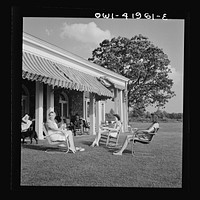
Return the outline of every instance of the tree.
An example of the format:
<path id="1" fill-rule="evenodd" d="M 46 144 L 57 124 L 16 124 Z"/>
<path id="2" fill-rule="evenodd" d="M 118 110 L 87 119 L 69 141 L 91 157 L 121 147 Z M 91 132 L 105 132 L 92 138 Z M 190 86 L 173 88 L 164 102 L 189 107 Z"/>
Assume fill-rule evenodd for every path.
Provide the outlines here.
<path id="1" fill-rule="evenodd" d="M 163 112 L 162 111 L 158 109 L 156 112 L 153 112 L 159 117 L 157 118 L 163 119 Z"/>
<path id="2" fill-rule="evenodd" d="M 131 117 L 143 117 L 145 113 L 144 114 L 144 109 L 140 109 L 136 108 L 132 110 L 131 113 Z"/>
<path id="3" fill-rule="evenodd" d="M 87 59 L 105 68 L 109 69 L 126 77 L 130 79 L 128 86 L 128 97 L 129 107 L 140 109 L 140 108 L 144 108 L 149 105 L 153 105 L 163 107 L 169 99 L 173 97 L 176 94 L 171 90 L 173 83 L 172 79 L 169 78 L 169 74 L 171 71 L 168 66 L 170 62 L 167 55 L 163 51 L 163 50 L 155 46 L 145 37 L 140 34 L 137 36 L 133 37 L 130 39 L 123 37 L 112 38 L 110 41 L 106 40 L 102 41 L 96 49 L 92 53 L 92 58 Z"/>

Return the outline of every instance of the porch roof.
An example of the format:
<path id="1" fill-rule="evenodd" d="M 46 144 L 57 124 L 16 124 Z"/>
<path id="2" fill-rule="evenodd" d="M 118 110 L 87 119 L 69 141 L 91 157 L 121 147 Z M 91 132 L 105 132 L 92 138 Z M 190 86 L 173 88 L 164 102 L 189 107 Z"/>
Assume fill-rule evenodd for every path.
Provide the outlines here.
<path id="1" fill-rule="evenodd" d="M 62 64 L 57 63 L 46 58 L 44 58 L 38 55 L 24 51 L 23 52 L 23 56 L 22 77 L 23 79 L 27 79 L 33 81 L 37 81 L 42 82 L 49 85 L 76 90 L 90 92 L 98 94 L 100 96 L 108 97 L 109 98 L 113 97 L 113 93 L 109 90 L 98 81 L 97 77 L 84 73 L 69 67 Z"/>

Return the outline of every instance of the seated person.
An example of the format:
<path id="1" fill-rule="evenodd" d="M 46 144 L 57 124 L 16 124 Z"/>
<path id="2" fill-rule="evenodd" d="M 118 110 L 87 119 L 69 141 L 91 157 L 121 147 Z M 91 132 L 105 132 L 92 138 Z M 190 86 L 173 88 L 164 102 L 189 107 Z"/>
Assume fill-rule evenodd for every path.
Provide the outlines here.
<path id="1" fill-rule="evenodd" d="M 123 152 L 126 148 L 129 142 L 134 140 L 134 141 L 138 140 L 142 141 L 143 140 L 148 140 L 148 138 L 147 134 L 143 134 L 146 133 L 154 133 L 156 129 L 160 128 L 159 127 L 158 118 L 155 114 L 151 114 L 152 116 L 152 123 L 148 128 L 144 130 L 140 130 L 136 129 L 136 134 L 134 135 L 130 134 L 132 135 L 127 135 L 123 143 L 122 147 L 118 152 L 114 152 L 113 155 L 122 155 Z"/>
<path id="2" fill-rule="evenodd" d="M 85 119 L 81 118 L 82 122 L 82 126 L 83 132 L 88 129 L 90 128 L 89 124 Z M 89 132 L 88 131 L 88 133 L 89 133 Z"/>
<path id="3" fill-rule="evenodd" d="M 122 125 L 120 121 L 120 116 L 118 114 L 114 114 L 115 118 L 114 126 L 113 128 L 107 127 L 102 127 L 100 131 L 97 134 L 94 141 L 93 142 L 91 146 L 91 147 L 98 146 L 99 146 L 99 141 L 101 137 L 102 132 L 103 133 L 106 133 L 112 136 L 112 137 L 116 137 L 117 136 L 117 132 L 120 130 Z"/>
<path id="4" fill-rule="evenodd" d="M 49 119 L 46 124 L 48 129 L 48 133 L 50 137 L 51 140 L 54 141 L 67 141 L 68 139 L 69 143 L 69 148 L 74 154 L 76 151 L 76 149 L 74 143 L 72 131 L 64 129 L 62 127 L 60 128 L 59 129 L 55 119 L 56 115 L 55 112 L 51 111 L 49 114 Z"/>
<path id="5" fill-rule="evenodd" d="M 60 127 L 62 123 L 61 117 L 58 115 L 56 115 L 55 118 L 55 122 L 57 123 L 58 127 Z"/>
<path id="6" fill-rule="evenodd" d="M 82 119 L 83 123 L 83 128 L 90 128 L 89 124 L 88 123 L 85 119 Z"/>
<path id="7" fill-rule="evenodd" d="M 76 130 L 79 129 L 80 129 L 81 135 L 83 132 L 83 121 L 78 114 L 76 114 L 74 120 L 72 120 L 73 126 L 73 128 L 72 128 L 74 132 L 74 135 L 76 135 Z"/>
<path id="8" fill-rule="evenodd" d="M 21 127 L 21 131 L 23 132 L 27 131 L 30 127 L 32 123 L 31 119 L 30 121 L 30 116 L 28 114 L 24 114 L 26 115 L 22 118 Z"/>

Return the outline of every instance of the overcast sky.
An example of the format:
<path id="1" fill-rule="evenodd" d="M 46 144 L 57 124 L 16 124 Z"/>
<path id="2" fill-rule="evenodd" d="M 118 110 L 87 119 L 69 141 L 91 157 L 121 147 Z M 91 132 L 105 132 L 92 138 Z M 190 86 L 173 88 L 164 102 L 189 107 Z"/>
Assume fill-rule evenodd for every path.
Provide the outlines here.
<path id="1" fill-rule="evenodd" d="M 165 107 L 166 112 L 183 112 L 183 70 L 184 62 L 183 64 L 184 56 L 184 20 L 176 20 L 172 19 L 166 20 L 148 20 L 142 19 L 138 20 L 134 19 L 108 19 L 86 18 L 39 18 L 33 17 L 31 18 L 23 18 L 23 31 L 48 42 L 82 57 L 86 59 L 92 56 L 92 52 L 102 40 L 120 36 L 130 38 L 136 35 L 141 34 L 146 37 L 155 45 L 162 49 L 167 54 L 170 61 L 170 66 L 173 73 L 169 76 L 175 81 L 172 90 L 175 90 L 176 96 L 169 100 Z M 156 110 L 155 108 L 147 108 L 151 112 Z"/>

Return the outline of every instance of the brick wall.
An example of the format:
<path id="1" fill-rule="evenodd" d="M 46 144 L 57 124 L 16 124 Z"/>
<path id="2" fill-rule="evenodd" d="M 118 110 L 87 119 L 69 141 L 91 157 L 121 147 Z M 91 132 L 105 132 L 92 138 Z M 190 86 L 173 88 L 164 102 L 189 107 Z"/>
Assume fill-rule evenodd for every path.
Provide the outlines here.
<path id="1" fill-rule="evenodd" d="M 73 117 L 77 112 L 81 118 L 82 116 L 83 118 L 83 92 L 72 90 L 71 90 L 69 95 L 70 101 L 70 111 L 72 112 L 70 112 Z"/>

